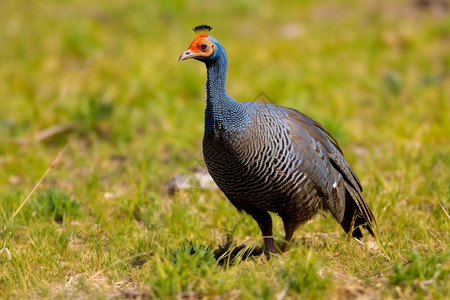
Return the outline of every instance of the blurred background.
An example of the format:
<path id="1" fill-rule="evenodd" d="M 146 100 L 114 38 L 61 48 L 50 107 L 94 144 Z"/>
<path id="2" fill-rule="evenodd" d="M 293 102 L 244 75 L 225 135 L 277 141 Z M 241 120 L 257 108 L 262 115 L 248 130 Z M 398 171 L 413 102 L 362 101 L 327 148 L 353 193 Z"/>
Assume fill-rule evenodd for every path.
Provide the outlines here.
<path id="1" fill-rule="evenodd" d="M 373 1 L 362 3 L 355 1 L 303 1 L 299 4 L 295 1 L 235 1 L 225 4 L 220 1 L 212 1 L 207 5 L 200 1 L 112 1 L 92 3 L 85 1 L 49 1 L 31 3 L 24 1 L 1 1 L 1 34 L 0 63 L 1 89 L 0 133 L 4 150 L 27 151 L 27 147 L 16 147 L 10 144 L 30 144 L 45 152 L 41 147 L 64 144 L 68 137 L 74 138 L 74 142 L 105 143 L 120 152 L 132 149 L 160 159 L 165 152 L 172 160 L 189 159 L 198 154 L 203 124 L 205 70 L 202 64 L 190 61 L 182 64 L 177 63 L 178 55 L 187 48 L 194 36 L 190 28 L 200 24 L 210 24 L 214 29 L 211 34 L 220 40 L 228 51 L 229 61 L 228 90 L 237 100 L 254 101 L 262 91 L 275 103 L 297 108 L 328 125 L 345 144 L 350 142 L 386 144 L 389 140 L 401 138 L 419 142 L 417 135 L 428 135 L 426 142 L 440 142 L 432 133 L 442 131 L 444 112 L 448 112 L 448 92 L 444 88 L 450 67 L 448 2 L 443 0 Z M 42 139 L 41 131 L 54 127 L 58 133 Z"/>
<path id="2" fill-rule="evenodd" d="M 205 67 L 200 63 L 191 61 L 178 64 L 177 59 L 195 37 L 190 28 L 200 24 L 209 24 L 214 28 L 211 33 L 227 48 L 229 60 L 228 91 L 235 99 L 246 101 L 260 100 L 261 93 L 272 102 L 296 108 L 325 124 L 337 136 L 352 161 L 357 154 L 362 162 L 368 152 L 384 156 L 376 162 L 378 167 L 391 156 L 404 155 L 406 148 L 442 156 L 447 153 L 449 104 L 450 33 L 449 2 L 442 0 L 360 1 L 267 1 L 263 3 L 249 0 L 226 3 L 219 1 L 138 1 L 46 1 L 32 2 L 19 0 L 0 2 L 0 77 L 0 135 L 4 184 L 12 176 L 16 181 L 33 180 L 51 156 L 69 140 L 75 160 L 86 160 L 85 166 L 91 168 L 106 156 L 133 156 L 146 161 L 156 181 L 164 180 L 172 174 L 202 163 L 201 143 L 205 102 Z M 5 192 L 13 187 L 1 184 Z"/>
<path id="3" fill-rule="evenodd" d="M 163 244 L 177 243 L 182 224 L 172 226 L 170 220 L 197 220 L 198 231 L 187 232 L 183 237 L 215 243 L 222 234 L 211 228 L 233 228 L 236 218 L 249 226 L 236 230 L 238 237 L 259 234 L 256 224 L 236 212 L 218 192 L 210 195 L 213 200 L 203 200 L 198 189 L 170 200 L 166 192 L 168 181 L 178 173 L 191 174 L 193 169 L 204 166 L 201 150 L 205 101 L 206 70 L 203 64 L 195 61 L 176 62 L 195 36 L 191 29 L 197 25 L 207 24 L 213 27 L 211 34 L 220 41 L 228 53 L 228 92 L 234 99 L 245 101 L 261 100 L 295 108 L 324 124 L 336 135 L 348 159 L 361 179 L 368 199 L 384 230 L 393 234 L 416 222 L 439 226 L 442 216 L 438 201 L 448 208 L 450 158 L 450 4 L 447 0 L 315 1 L 263 1 L 250 0 L 228 1 L 146 1 L 142 0 L 74 1 L 47 0 L 43 1 L 1 0 L 0 5 L 0 196 L 2 222 L 7 221 L 62 148 L 68 144 L 59 166 L 50 173 L 16 219 L 16 223 L 29 226 L 2 233 L 5 245 L 28 248 L 13 235 L 24 236 L 53 217 L 58 223 L 70 217 L 78 222 L 74 227 L 101 223 L 104 236 L 114 233 L 120 242 L 132 237 L 133 222 L 142 222 L 149 226 L 141 235 L 148 235 L 156 226 L 168 240 L 156 239 Z M 136 236 L 121 256 L 144 251 L 149 248 L 142 236 Z M 314 224 L 322 230 L 340 230 L 329 219 Z M 56 213 L 55 203 L 62 202 L 63 213 Z M 395 227 L 393 219 L 402 220 L 405 227 Z M 167 203 L 174 203 L 184 209 L 176 209 Z M 402 211 L 393 211 L 393 207 L 403 207 Z M 43 207 L 41 199 L 50 199 Z"/>

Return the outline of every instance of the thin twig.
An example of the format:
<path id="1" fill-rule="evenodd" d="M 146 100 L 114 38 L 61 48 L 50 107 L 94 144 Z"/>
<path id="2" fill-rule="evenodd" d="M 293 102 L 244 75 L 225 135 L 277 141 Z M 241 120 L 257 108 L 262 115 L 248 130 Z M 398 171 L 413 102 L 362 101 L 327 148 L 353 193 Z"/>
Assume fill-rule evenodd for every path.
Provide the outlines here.
<path id="1" fill-rule="evenodd" d="M 58 154 L 51 164 L 47 169 L 43 175 L 41 177 L 27 196 L 9 220 L 9 223 L 11 223 L 15 217 L 19 212 L 32 195 L 39 186 L 43 180 L 47 175 L 59 161 L 60 158 L 62 154 L 65 150 L 67 148 L 68 144 L 66 144 L 63 148 Z"/>

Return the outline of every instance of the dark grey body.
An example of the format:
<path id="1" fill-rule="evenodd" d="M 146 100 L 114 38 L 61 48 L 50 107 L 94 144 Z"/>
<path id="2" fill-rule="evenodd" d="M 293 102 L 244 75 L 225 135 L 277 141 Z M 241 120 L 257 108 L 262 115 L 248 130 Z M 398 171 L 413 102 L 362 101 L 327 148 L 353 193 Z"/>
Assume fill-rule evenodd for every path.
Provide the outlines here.
<path id="1" fill-rule="evenodd" d="M 305 161 L 304 153 L 312 152 L 314 140 L 305 136 L 305 142 L 296 145 L 291 142 L 291 128 L 285 120 L 286 116 L 283 110 L 279 109 L 275 114 L 272 108 L 269 115 L 265 109 L 267 105 L 256 103 L 244 103 L 248 106 L 253 106 L 249 110 L 250 124 L 243 130 L 228 134 L 224 132 L 217 132 L 213 135 L 205 134 L 203 144 L 205 162 L 211 175 L 219 187 L 233 204 L 239 209 L 247 210 L 257 208 L 278 213 L 282 217 L 290 218 L 302 222 L 314 215 L 319 209 L 325 205 L 319 191 L 305 173 L 309 171 L 309 165 L 315 161 Z M 323 177 L 320 172 L 316 172 L 318 176 Z M 303 152 L 299 147 L 305 148 Z M 325 172 L 330 172 L 323 168 Z M 258 106 L 256 110 L 254 106 Z"/>
<path id="2" fill-rule="evenodd" d="M 218 130 L 213 133 L 205 133 L 203 143 L 204 158 L 209 171 L 214 180 L 227 197 L 238 209 L 243 210 L 254 216 L 255 211 L 270 211 L 279 214 L 283 221 L 296 228 L 322 209 L 329 210 L 346 231 L 350 230 L 352 219 L 359 207 L 366 218 L 361 219 L 358 226 L 373 220 L 373 215 L 360 194 L 362 190 L 358 179 L 343 156 L 334 138 L 323 126 L 296 110 L 276 105 L 248 102 L 240 102 L 248 112 L 249 123 L 241 129 L 231 132 Z M 360 237 L 362 232 L 358 229 L 353 235 Z M 352 195 L 357 198 L 358 203 L 353 202 Z M 343 218 L 347 209 L 347 219 Z"/>

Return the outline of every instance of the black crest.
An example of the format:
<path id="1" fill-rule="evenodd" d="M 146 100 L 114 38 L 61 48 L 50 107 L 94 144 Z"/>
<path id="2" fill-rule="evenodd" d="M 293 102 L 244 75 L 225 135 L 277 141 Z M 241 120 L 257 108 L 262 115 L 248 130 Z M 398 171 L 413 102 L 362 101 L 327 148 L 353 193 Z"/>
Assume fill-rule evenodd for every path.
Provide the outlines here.
<path id="1" fill-rule="evenodd" d="M 203 34 L 207 35 L 213 28 L 211 26 L 207 25 L 200 25 L 193 28 L 194 33 L 195 33 L 199 35 Z"/>

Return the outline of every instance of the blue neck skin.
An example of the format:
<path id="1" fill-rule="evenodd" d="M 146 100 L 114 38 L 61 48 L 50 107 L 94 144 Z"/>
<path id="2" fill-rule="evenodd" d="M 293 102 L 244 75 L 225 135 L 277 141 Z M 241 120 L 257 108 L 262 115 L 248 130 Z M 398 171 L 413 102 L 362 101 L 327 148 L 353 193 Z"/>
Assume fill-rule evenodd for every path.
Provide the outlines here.
<path id="1" fill-rule="evenodd" d="M 223 47 L 218 41 L 211 37 L 208 38 L 216 44 L 216 49 L 213 55 L 208 59 L 204 61 L 207 68 L 207 82 L 206 86 L 207 92 L 207 97 L 205 113 L 205 133 L 212 134 L 219 132 L 232 132 L 240 130 L 247 124 L 249 119 L 246 111 L 242 104 L 236 101 L 227 94 L 226 87 L 227 59 L 226 53 Z"/>

